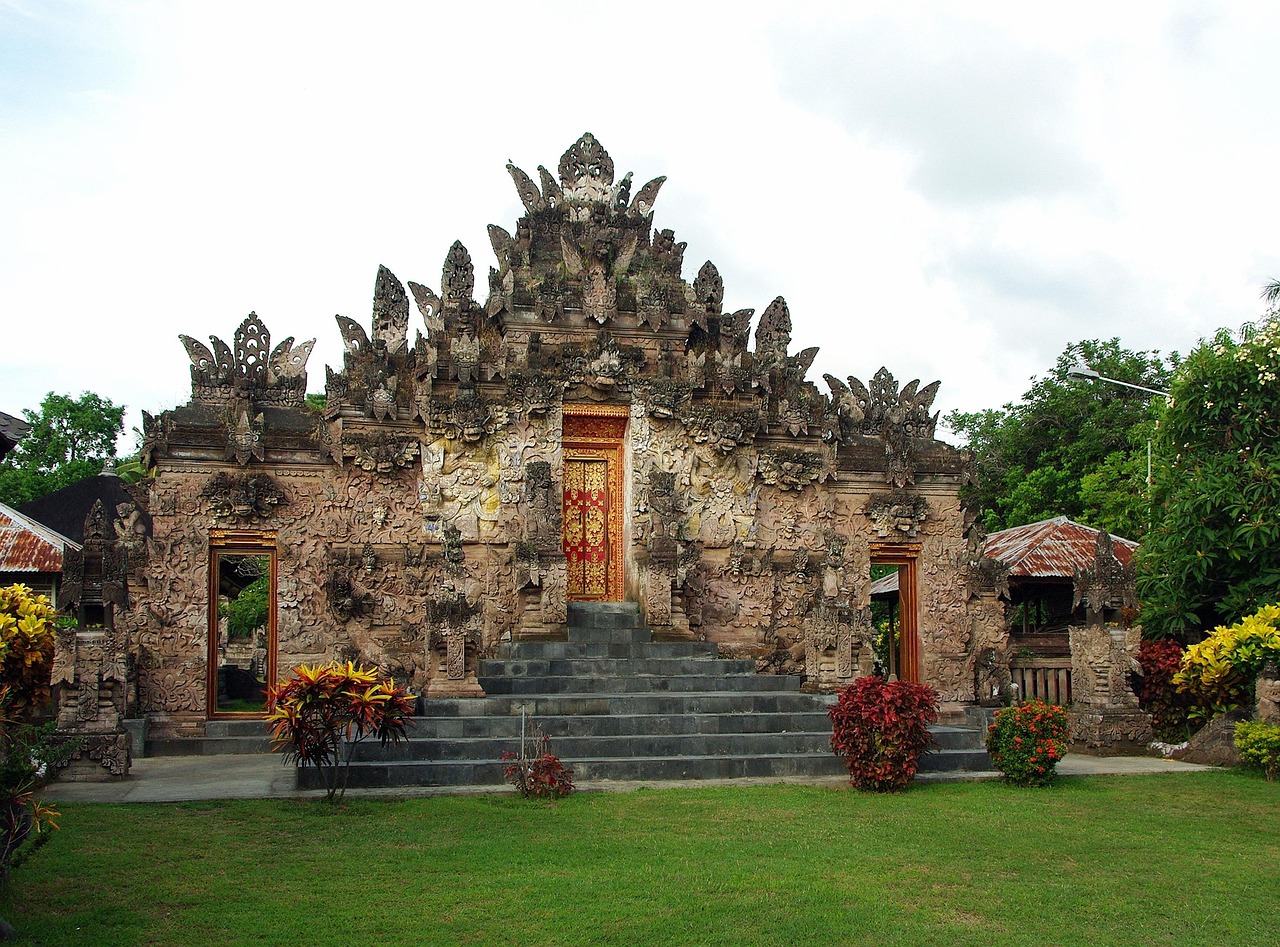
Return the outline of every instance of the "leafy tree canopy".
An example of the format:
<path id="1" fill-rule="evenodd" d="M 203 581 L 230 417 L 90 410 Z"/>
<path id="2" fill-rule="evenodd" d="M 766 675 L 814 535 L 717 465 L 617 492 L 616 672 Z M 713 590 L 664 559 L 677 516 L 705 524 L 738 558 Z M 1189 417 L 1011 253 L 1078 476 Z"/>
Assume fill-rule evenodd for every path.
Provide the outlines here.
<path id="1" fill-rule="evenodd" d="M 991 531 L 1063 515 L 1127 538 L 1141 539 L 1150 517 L 1146 479 L 1148 438 L 1153 434 L 1158 408 L 1147 395 L 1105 383 L 1068 379 L 1069 370 L 1080 363 L 1106 377 L 1165 391 L 1178 356 L 1124 349 L 1118 339 L 1081 341 L 1068 346 L 1048 373 L 1035 380 L 1020 402 L 977 412 L 950 411 L 944 421 L 974 453 L 980 479 L 972 497 L 985 512 L 985 524 Z"/>
<path id="2" fill-rule="evenodd" d="M 43 401 L 39 411 L 23 410 L 24 418 L 32 429 L 0 465 L 0 502 L 15 506 L 31 501 L 82 479 L 101 472 L 105 459 L 115 456 L 115 443 L 123 428 L 124 406 L 118 406 L 94 393 L 84 392 L 78 399 L 50 392 Z"/>
<path id="3" fill-rule="evenodd" d="M 1138 582 L 1146 634 L 1192 640 L 1219 625 L 1230 625 L 1268 603 L 1280 602 L 1280 321 L 1274 312 L 1259 326 L 1248 326 L 1238 335 L 1222 329 L 1214 338 L 1201 343 L 1178 369 L 1172 381 L 1171 399 L 1157 430 L 1155 494 L 1160 514 L 1139 555 Z"/>

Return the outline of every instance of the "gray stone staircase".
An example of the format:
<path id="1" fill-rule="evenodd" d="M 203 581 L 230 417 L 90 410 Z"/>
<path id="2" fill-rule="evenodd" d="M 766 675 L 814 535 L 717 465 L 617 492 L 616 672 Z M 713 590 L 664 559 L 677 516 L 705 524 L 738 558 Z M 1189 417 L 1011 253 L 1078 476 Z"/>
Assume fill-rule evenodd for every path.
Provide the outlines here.
<path id="1" fill-rule="evenodd" d="M 568 641 L 528 641 L 505 644 L 497 659 L 481 661 L 479 679 L 488 697 L 426 700 L 424 715 L 415 719 L 408 740 L 396 745 L 361 744 L 354 753 L 349 787 L 444 786 L 496 786 L 504 784 L 502 752 L 518 750 L 522 722 L 550 738 L 550 749 L 573 770 L 575 782 L 843 776 L 846 769 L 830 748 L 829 697 L 800 693 L 798 677 L 756 674 L 752 661 L 719 659 L 715 644 L 695 642 L 654 642 L 634 603 L 571 603 Z M 977 730 L 964 727 L 934 727 L 939 749 L 922 758 L 921 773 L 986 771 L 991 768 Z M 306 769 L 299 771 L 299 788 L 318 788 L 320 774 Z"/>
<path id="2" fill-rule="evenodd" d="M 210 720 L 205 723 L 205 736 L 197 738 L 183 738 L 179 737 L 163 738 L 148 737 L 145 741 L 145 754 L 135 754 L 149 757 L 248 754 L 271 753 L 271 743 L 266 724 L 262 718 Z"/>

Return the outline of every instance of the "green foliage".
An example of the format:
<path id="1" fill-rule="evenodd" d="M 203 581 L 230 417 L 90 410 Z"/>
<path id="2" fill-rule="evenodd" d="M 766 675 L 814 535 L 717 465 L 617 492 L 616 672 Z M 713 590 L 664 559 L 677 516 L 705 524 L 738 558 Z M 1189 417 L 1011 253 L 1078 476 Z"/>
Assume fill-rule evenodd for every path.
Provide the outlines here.
<path id="1" fill-rule="evenodd" d="M 1146 486 L 1146 451 L 1156 409 L 1148 396 L 1104 383 L 1077 382 L 1066 375 L 1075 364 L 1083 363 L 1107 377 L 1161 390 L 1166 388 L 1176 356 L 1166 359 L 1155 352 L 1139 352 L 1122 348 L 1117 338 L 1108 341 L 1086 340 L 1067 346 L 1047 375 L 1035 381 L 1020 402 L 978 412 L 949 412 L 944 421 L 974 453 L 980 479 L 971 496 L 984 511 L 987 529 L 996 530 L 1062 515 L 1131 539 L 1141 538 L 1150 517 Z"/>
<path id="2" fill-rule="evenodd" d="M 24 409 L 23 416 L 32 429 L 0 464 L 0 501 L 15 507 L 101 472 L 105 458 L 114 457 L 116 440 L 123 430 L 124 406 L 118 406 L 94 393 L 84 392 L 78 399 L 50 392 L 41 404 L 39 412 Z"/>
<path id="3" fill-rule="evenodd" d="M 1236 724 L 1234 742 L 1246 766 L 1261 770 L 1269 781 L 1274 781 L 1280 770 L 1280 727 L 1260 721 L 1244 721 Z"/>
<path id="4" fill-rule="evenodd" d="M 1179 368 L 1172 383 L 1170 403 L 1157 428 L 1155 494 L 1159 513 L 1138 558 L 1138 592 L 1143 605 L 1142 621 L 1147 635 L 1192 640 L 1204 629 L 1231 624 L 1267 602 L 1280 600 L 1280 320 L 1273 318 L 1236 336 L 1224 330 L 1197 347 Z"/>
<path id="5" fill-rule="evenodd" d="M 1007 781 L 1016 785 L 1031 787 L 1047 786 L 1055 778 L 1056 763 L 1064 757 L 1067 748 L 1068 716 L 1064 707 L 1033 700 L 997 711 L 994 722 L 988 729 L 986 747 L 996 767 L 1004 774 Z"/>
<path id="6" fill-rule="evenodd" d="M 837 701 L 828 711 L 833 726 L 832 749 L 844 759 L 854 786 L 863 791 L 890 792 L 904 789 L 917 773 L 920 754 L 935 743 L 928 729 L 938 718 L 938 693 L 926 685 L 901 681 L 887 681 L 880 677 L 868 675 L 858 678 L 841 692 Z"/>
<path id="7" fill-rule="evenodd" d="M 264 575 L 242 589 L 234 600 L 220 602 L 218 607 L 219 615 L 227 620 L 228 641 L 245 641 L 251 639 L 259 629 L 265 627 L 268 621 L 270 600 L 270 575 Z"/>
<path id="8" fill-rule="evenodd" d="M 1253 702 L 1256 676 L 1268 662 L 1280 663 L 1280 604 L 1264 606 L 1231 626 L 1220 626 L 1202 641 L 1187 648 L 1180 667 L 1173 679 L 1179 688 L 1190 694 L 1200 716 L 1212 717 Z"/>
<path id="9" fill-rule="evenodd" d="M 354 746 L 367 739 L 376 738 L 383 746 L 406 739 L 406 725 L 413 711 L 414 697 L 392 680 L 379 680 L 375 670 L 337 661 L 322 665 L 296 667 L 291 678 L 270 687 L 268 725 L 272 728 L 273 749 L 285 751 L 285 758 L 304 766 L 315 766 L 324 774 L 328 800 L 344 795 Z"/>

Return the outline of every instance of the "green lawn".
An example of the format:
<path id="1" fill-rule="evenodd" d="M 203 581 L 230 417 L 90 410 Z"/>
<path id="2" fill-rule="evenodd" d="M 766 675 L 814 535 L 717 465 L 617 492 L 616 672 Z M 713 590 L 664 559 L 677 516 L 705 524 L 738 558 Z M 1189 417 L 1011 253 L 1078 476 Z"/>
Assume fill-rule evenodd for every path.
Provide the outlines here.
<path id="1" fill-rule="evenodd" d="M 1275 944 L 1280 886 L 1280 787 L 1248 774 L 1226 773 L 1066 779 L 1048 790 L 1020 790 L 997 783 L 926 784 L 894 797 L 795 785 L 576 795 L 555 803 L 535 803 L 504 795 L 432 798 L 398 802 L 353 800 L 335 808 L 319 801 L 214 802 L 164 805 L 64 805 L 61 833 L 15 873 L 0 909 L 29 943 L 56 944 L 673 944 Z"/>

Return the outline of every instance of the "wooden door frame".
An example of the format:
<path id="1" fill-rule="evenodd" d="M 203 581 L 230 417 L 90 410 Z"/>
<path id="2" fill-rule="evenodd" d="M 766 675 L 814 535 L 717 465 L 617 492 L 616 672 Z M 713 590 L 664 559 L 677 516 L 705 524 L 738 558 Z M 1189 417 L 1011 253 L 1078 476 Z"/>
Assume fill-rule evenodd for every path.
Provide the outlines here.
<path id="1" fill-rule="evenodd" d="M 898 567 L 898 603 L 899 625 L 898 676 L 901 681 L 921 682 L 918 603 L 919 599 L 918 591 L 920 544 L 874 543 L 870 543 L 870 562 L 874 565 L 889 565 Z"/>
<path id="2" fill-rule="evenodd" d="M 206 718 L 213 719 L 259 718 L 265 715 L 266 709 L 261 712 L 238 712 L 217 710 L 218 629 L 219 625 L 218 600 L 220 581 L 219 558 L 224 555 L 267 556 L 269 560 L 271 599 L 268 613 L 266 679 L 269 686 L 277 681 L 277 648 L 278 568 L 279 555 L 276 532 L 223 529 L 210 530 L 209 541 L 206 676 Z"/>

